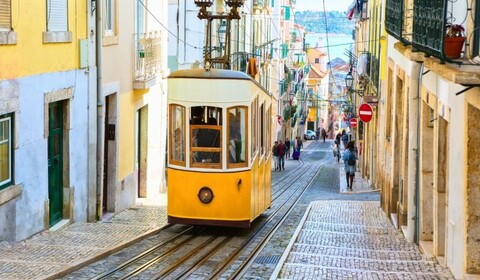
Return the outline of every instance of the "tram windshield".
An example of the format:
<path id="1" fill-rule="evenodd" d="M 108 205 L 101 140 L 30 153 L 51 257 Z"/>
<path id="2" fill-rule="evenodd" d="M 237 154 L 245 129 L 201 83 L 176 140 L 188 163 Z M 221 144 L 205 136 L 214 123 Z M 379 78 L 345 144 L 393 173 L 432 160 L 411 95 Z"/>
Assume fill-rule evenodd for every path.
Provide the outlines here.
<path id="1" fill-rule="evenodd" d="M 221 157 L 222 151 L 221 147 L 222 117 L 222 108 L 205 106 L 197 106 L 191 108 L 190 116 L 191 142 L 191 162 L 193 167 L 221 168 Z"/>

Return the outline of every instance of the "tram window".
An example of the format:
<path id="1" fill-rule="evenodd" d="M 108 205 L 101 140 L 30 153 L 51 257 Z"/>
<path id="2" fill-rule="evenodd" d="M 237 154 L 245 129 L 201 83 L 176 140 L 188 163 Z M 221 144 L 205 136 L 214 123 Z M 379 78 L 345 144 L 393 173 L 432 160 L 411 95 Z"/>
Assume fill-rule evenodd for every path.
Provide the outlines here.
<path id="1" fill-rule="evenodd" d="M 174 164 L 185 165 L 185 107 L 171 104 L 170 107 L 170 129 L 172 137 L 170 139 L 170 162 Z"/>
<path id="2" fill-rule="evenodd" d="M 265 133 L 266 135 L 265 128 L 265 117 L 264 104 L 262 104 L 260 108 L 260 143 L 261 153 L 262 155 L 265 151 Z"/>
<path id="3" fill-rule="evenodd" d="M 191 113 L 190 124 L 194 124 L 198 125 L 202 124 L 215 125 L 222 125 L 222 108 L 215 107 L 201 106 L 196 106 L 191 108 Z"/>
<path id="4" fill-rule="evenodd" d="M 253 160 L 254 156 L 258 149 L 258 122 L 257 114 L 258 112 L 258 98 L 254 100 L 251 105 L 252 117 L 251 121 L 252 125 L 251 129 L 252 133 L 251 145 L 252 145 L 252 158 Z"/>
<path id="5" fill-rule="evenodd" d="M 190 129 L 191 127 L 191 141 L 190 145 L 191 149 L 191 163 L 193 167 L 217 168 L 221 168 L 221 153 L 222 155 L 221 140 L 222 108 L 202 106 L 191 107 Z"/>
<path id="6" fill-rule="evenodd" d="M 270 105 L 267 110 L 266 121 L 267 128 L 266 130 L 267 134 L 266 139 L 266 150 L 267 152 L 271 151 L 271 139 L 272 131 L 271 133 L 272 121 L 272 116 L 271 112 L 272 110 Z"/>
<path id="7" fill-rule="evenodd" d="M 247 120 L 247 107 L 236 107 L 228 109 L 228 144 L 227 142 L 228 150 L 227 155 L 228 161 L 228 167 L 231 168 L 247 166 L 247 162 L 246 158 L 247 152 L 246 142 Z"/>

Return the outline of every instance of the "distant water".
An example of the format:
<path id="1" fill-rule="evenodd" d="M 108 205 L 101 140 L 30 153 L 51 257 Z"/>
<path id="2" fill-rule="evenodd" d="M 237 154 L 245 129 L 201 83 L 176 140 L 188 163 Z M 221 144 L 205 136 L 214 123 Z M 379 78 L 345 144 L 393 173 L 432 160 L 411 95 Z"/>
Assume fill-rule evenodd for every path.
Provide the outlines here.
<path id="1" fill-rule="evenodd" d="M 333 60 L 338 57 L 342 59 L 347 62 L 350 60 L 346 54 L 346 49 L 351 50 L 353 42 L 354 42 L 351 35 L 328 34 L 328 48 L 327 45 L 327 39 L 326 34 L 311 33 L 306 35 L 305 39 L 310 48 L 318 47 L 322 47 L 325 52 L 329 53 L 330 57 L 326 56 L 326 61 Z"/>

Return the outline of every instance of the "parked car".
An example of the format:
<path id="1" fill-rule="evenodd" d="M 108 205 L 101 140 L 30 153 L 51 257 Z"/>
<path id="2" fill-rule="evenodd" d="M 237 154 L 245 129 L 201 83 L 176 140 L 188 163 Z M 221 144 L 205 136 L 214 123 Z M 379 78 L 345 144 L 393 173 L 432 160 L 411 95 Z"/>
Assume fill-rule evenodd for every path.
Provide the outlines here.
<path id="1" fill-rule="evenodd" d="M 304 139 L 309 140 L 317 139 L 316 138 L 316 134 L 315 132 L 311 130 L 307 130 L 304 135 Z"/>

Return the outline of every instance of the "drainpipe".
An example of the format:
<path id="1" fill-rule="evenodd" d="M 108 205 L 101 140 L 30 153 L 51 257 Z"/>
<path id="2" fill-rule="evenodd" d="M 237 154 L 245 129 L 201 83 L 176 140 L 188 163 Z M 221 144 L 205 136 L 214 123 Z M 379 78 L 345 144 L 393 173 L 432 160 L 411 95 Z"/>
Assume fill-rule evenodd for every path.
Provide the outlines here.
<path id="1" fill-rule="evenodd" d="M 97 74 L 97 144 L 97 155 L 96 182 L 97 188 L 96 197 L 97 219 L 101 219 L 102 213 L 102 203 L 103 181 L 103 167 L 104 161 L 103 159 L 104 155 L 103 151 L 104 145 L 104 138 L 103 140 L 104 132 L 104 115 L 103 117 L 104 109 L 104 101 L 102 89 L 102 35 L 103 31 L 102 22 L 102 16 L 103 0 L 97 0 L 96 7 L 96 52 Z"/>
<path id="2" fill-rule="evenodd" d="M 418 242 L 419 220 L 419 213 L 420 209 L 419 200 L 419 179 L 420 133 L 420 114 L 421 88 L 423 67 L 423 63 L 411 62 L 413 64 L 411 67 L 411 77 L 418 77 L 417 81 L 413 79 L 410 84 L 409 103 L 413 105 L 409 107 L 408 115 L 412 117 L 412 121 L 409 124 L 409 130 L 410 134 L 408 140 L 409 144 L 408 159 L 408 192 L 407 203 L 408 207 L 407 212 L 407 228 L 406 237 L 409 242 Z"/>

